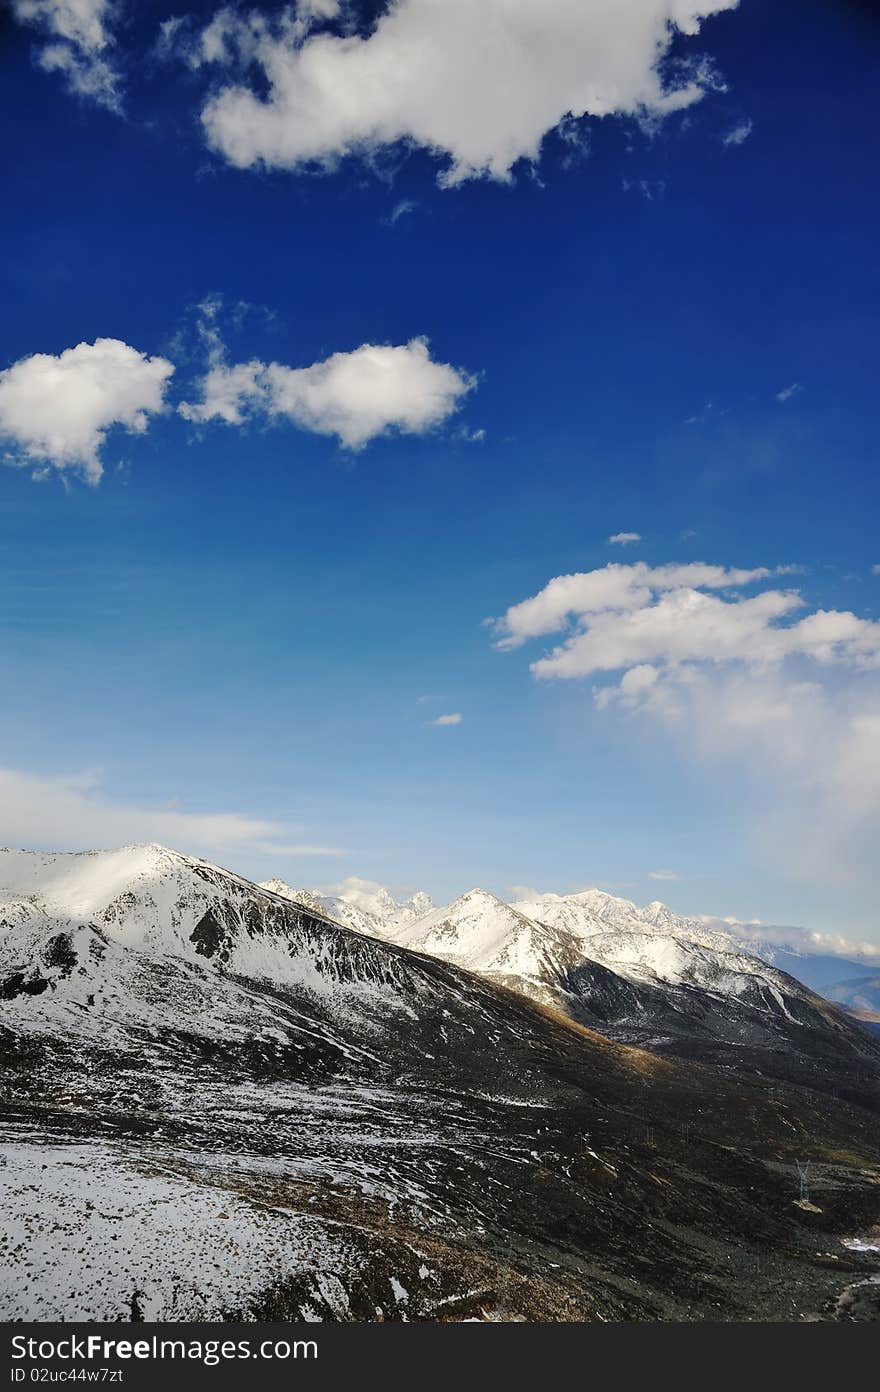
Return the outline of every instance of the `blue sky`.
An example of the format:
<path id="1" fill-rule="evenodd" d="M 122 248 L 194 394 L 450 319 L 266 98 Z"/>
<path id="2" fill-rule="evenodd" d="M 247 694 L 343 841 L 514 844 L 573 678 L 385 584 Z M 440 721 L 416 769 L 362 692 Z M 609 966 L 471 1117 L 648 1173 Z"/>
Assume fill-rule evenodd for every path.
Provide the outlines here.
<path id="1" fill-rule="evenodd" d="M 547 31 L 546 89 L 534 96 L 540 157 L 515 161 L 508 181 L 463 164 L 464 134 L 427 150 L 404 85 L 395 117 L 408 139 L 384 139 L 364 117 L 354 154 L 337 133 L 333 90 L 306 135 L 321 143 L 320 159 L 288 145 L 283 108 L 247 155 L 200 121 L 200 112 L 231 85 L 273 96 L 260 65 L 205 64 L 192 56 L 220 6 L 94 1 L 100 36 L 64 31 L 63 0 L 15 1 L 0 23 L 3 188 L 0 496 L 3 677 L 0 693 L 0 840 L 69 848 L 137 839 L 167 840 L 253 874 L 324 886 L 352 873 L 448 898 L 474 885 L 570 890 L 593 884 L 684 910 L 798 923 L 880 942 L 871 859 L 880 801 L 876 388 L 878 191 L 871 150 L 877 119 L 878 28 L 861 6 L 743 2 L 671 42 L 663 90 L 697 81 L 702 97 L 678 112 L 645 114 L 646 64 L 623 67 L 641 111 L 553 121 L 554 27 L 574 22 L 565 0 L 532 7 Z M 685 572 L 673 592 L 707 602 L 706 634 L 681 657 L 679 626 L 623 662 L 536 677 L 530 665 L 580 634 L 600 643 L 591 610 L 564 610 L 549 627 L 505 645 L 505 614 L 561 576 L 641 563 L 650 568 L 698 563 L 770 574 L 706 587 Z M 320 376 L 286 375 L 373 344 L 404 348 L 424 336 L 427 354 L 388 363 L 412 371 L 388 415 L 365 440 L 347 448 Z M 114 404 L 97 446 L 73 446 L 69 411 L 48 441 L 42 381 L 56 355 L 106 338 L 137 351 L 104 365 L 98 387 Z M 232 425 L 216 417 L 204 374 L 259 363 Z M 599 617 L 609 643 L 628 625 L 665 623 L 664 587 Z M 507 150 L 507 116 L 461 88 L 482 153 Z M 329 5 L 315 32 L 283 37 L 278 7 L 260 6 L 274 51 L 292 53 L 339 30 Z M 801 605 L 741 635 L 744 599 L 795 590 Z M 835 614 L 831 646 L 777 640 L 818 610 Z M 671 9 L 663 0 L 632 0 L 632 32 Z M 652 668 L 650 695 L 636 697 L 627 670 Z M 167 378 L 145 384 L 142 355 L 169 365 Z M 41 57 L 54 42 L 69 54 L 51 73 Z M 529 0 L 491 0 L 498 13 L 529 11 Z M 451 130 L 440 108 L 417 118 Z"/>

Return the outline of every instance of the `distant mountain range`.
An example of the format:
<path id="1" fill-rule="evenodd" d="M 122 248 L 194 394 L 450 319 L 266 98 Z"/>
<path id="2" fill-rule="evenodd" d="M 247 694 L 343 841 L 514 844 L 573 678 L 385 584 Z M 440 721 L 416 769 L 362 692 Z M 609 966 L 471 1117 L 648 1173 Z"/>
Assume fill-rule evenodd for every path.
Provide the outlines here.
<path id="1" fill-rule="evenodd" d="M 613 1039 L 670 1054 L 721 1059 L 729 1046 L 736 1045 L 739 1063 L 833 1090 L 850 1085 L 838 1077 L 839 1050 L 847 1055 L 863 1026 L 850 1027 L 802 981 L 776 965 L 793 960 L 810 976 L 810 957 L 760 941 L 746 943 L 725 924 L 680 916 L 658 900 L 645 907 L 593 888 L 573 895 L 546 894 L 508 904 L 483 889 L 474 889 L 445 907 L 435 908 L 424 893 L 398 903 L 386 889 L 357 882 L 354 893 L 327 897 L 274 880 L 265 886 L 296 901 L 308 903 L 358 931 L 450 962 L 551 1007 Z M 851 964 L 838 960 L 838 968 L 847 971 Z"/>
<path id="2" fill-rule="evenodd" d="M 880 1102 L 880 1040 L 796 981 L 700 925 L 687 937 L 662 912 L 637 924 L 608 896 L 545 896 L 513 907 L 477 890 L 438 910 L 416 895 L 402 903 L 361 884 L 328 901 L 280 883 L 263 888 L 217 866 L 158 846 L 76 855 L 0 851 L 0 1127 L 5 1163 L 0 1198 L 0 1319 L 553 1320 L 849 1318 L 854 1302 L 870 1313 L 877 1252 L 842 1245 L 880 1222 L 876 1137 Z M 802 1202 L 796 1162 L 811 1162 L 810 1198 Z"/>

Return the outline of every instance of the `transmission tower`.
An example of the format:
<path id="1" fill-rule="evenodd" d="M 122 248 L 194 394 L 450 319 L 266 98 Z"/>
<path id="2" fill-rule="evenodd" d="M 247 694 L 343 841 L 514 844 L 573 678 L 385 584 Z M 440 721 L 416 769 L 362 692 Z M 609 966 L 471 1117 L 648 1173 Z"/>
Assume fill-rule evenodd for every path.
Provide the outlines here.
<path id="1" fill-rule="evenodd" d="M 810 1199 L 809 1178 L 811 1166 L 811 1161 L 796 1161 L 800 1182 L 800 1203 L 809 1203 Z"/>

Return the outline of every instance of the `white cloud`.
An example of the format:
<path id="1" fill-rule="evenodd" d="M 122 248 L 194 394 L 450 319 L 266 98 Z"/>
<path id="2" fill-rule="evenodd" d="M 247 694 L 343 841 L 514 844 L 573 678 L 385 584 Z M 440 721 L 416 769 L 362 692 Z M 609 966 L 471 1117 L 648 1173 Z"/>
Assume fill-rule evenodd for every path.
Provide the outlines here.
<path id="1" fill-rule="evenodd" d="M 597 672 L 633 669 L 659 663 L 668 675 L 688 662 L 743 663 L 756 667 L 776 664 L 789 657 L 804 656 L 821 665 L 840 663 L 866 668 L 880 668 L 880 623 L 862 619 L 849 612 L 819 610 L 793 622 L 787 622 L 805 603 L 795 591 L 767 590 L 753 597 L 729 599 L 683 587 L 629 612 L 609 611 L 585 617 L 584 625 L 546 656 L 532 664 L 532 671 L 539 677 L 583 677 Z"/>
<path id="2" fill-rule="evenodd" d="M 543 897 L 542 892 L 533 886 L 519 885 L 509 885 L 507 892 L 509 897 L 509 901 L 513 903 L 520 902 L 537 900 Z"/>
<path id="3" fill-rule="evenodd" d="M 725 764 L 753 779 L 761 812 L 752 812 L 751 832 L 760 853 L 793 872 L 840 882 L 849 874 L 861 874 L 873 862 L 876 825 L 880 809 L 880 623 L 846 612 L 818 609 L 804 613 L 807 606 L 798 591 L 769 588 L 746 598 L 737 590 L 779 571 L 734 572 L 715 567 L 610 567 L 583 575 L 558 577 L 533 598 L 511 608 L 498 627 L 502 647 L 517 646 L 529 637 L 569 628 L 560 645 L 530 665 L 536 677 L 574 679 L 606 673 L 620 676 L 593 689 L 597 708 L 641 718 L 646 732 L 658 730 L 704 767 Z"/>
<path id="4" fill-rule="evenodd" d="M 90 483 L 97 483 L 103 473 L 100 454 L 108 429 L 118 425 L 137 435 L 146 432 L 149 416 L 162 411 L 165 387 L 174 369 L 171 363 L 160 357 L 150 358 L 118 339 L 98 339 L 94 344 L 82 343 L 55 356 L 41 353 L 20 360 L 0 374 L 0 435 L 19 449 L 8 462 L 31 462 L 61 469 L 79 468 Z"/>
<path id="5" fill-rule="evenodd" d="M 442 727 L 455 726 L 461 724 L 463 720 L 463 714 L 457 713 L 442 714 L 427 724 L 437 727 Z"/>
<path id="6" fill-rule="evenodd" d="M 861 940 L 849 938 L 841 934 L 810 930 L 795 926 L 763 925 L 759 919 L 744 923 L 733 918 L 719 919 L 701 915 L 702 920 L 709 926 L 720 925 L 733 936 L 744 943 L 753 943 L 758 939 L 762 942 L 783 947 L 790 947 L 814 954 L 824 954 L 866 960 L 871 963 L 880 959 L 880 945 Z"/>
<path id="7" fill-rule="evenodd" d="M 800 393 L 803 389 L 799 383 L 795 382 L 776 393 L 776 399 L 781 403 L 785 403 L 794 396 Z"/>
<path id="8" fill-rule="evenodd" d="M 573 117 L 621 115 L 655 120 L 696 103 L 717 81 L 705 57 L 662 70 L 676 32 L 695 37 L 703 18 L 737 7 L 738 0 L 595 0 L 399 0 L 387 6 L 370 32 L 362 36 L 349 26 L 341 36 L 327 31 L 324 21 L 345 11 L 333 0 L 285 8 L 274 22 L 254 12 L 243 18 L 226 6 L 196 38 L 179 39 L 177 47 L 193 68 L 209 63 L 259 67 L 265 93 L 238 82 L 224 86 L 204 105 L 202 119 L 208 142 L 235 166 L 280 168 L 329 167 L 348 154 L 369 154 L 402 141 L 422 147 L 445 160 L 441 181 L 449 186 L 477 176 L 507 179 L 518 159 L 537 161 L 545 134 L 559 127 L 570 132 Z"/>
<path id="9" fill-rule="evenodd" d="M 397 202 L 391 212 L 387 220 L 388 224 L 393 226 L 402 218 L 414 212 L 418 205 L 414 200 L 404 199 Z"/>
<path id="10" fill-rule="evenodd" d="M 674 564 L 652 568 L 641 562 L 630 565 L 610 563 L 602 569 L 556 577 L 536 595 L 511 607 L 494 625 L 497 647 L 507 649 L 519 646 L 529 639 L 559 631 L 571 617 L 642 609 L 654 593 L 692 587 L 718 589 L 749 584 L 768 577 L 772 572 L 765 568 L 744 570 L 700 563 Z"/>
<path id="11" fill-rule="evenodd" d="M 625 546 L 635 544 L 641 541 L 643 537 L 638 533 L 633 531 L 631 532 L 620 532 L 616 534 L 610 535 L 607 539 L 608 544 Z"/>
<path id="12" fill-rule="evenodd" d="M 351 875 L 333 884 L 324 886 L 321 892 L 325 895 L 342 898 L 356 907 L 369 912 L 375 912 L 387 904 L 389 890 L 378 882 Z"/>
<path id="13" fill-rule="evenodd" d="M 114 45 L 110 27 L 118 15 L 117 0 L 12 0 L 13 15 L 21 22 L 39 28 L 47 38 L 38 52 L 38 62 L 46 72 L 61 72 L 72 92 L 114 111 L 121 110 L 119 73 L 108 54 Z"/>
<path id="14" fill-rule="evenodd" d="M 871 567 L 871 572 L 873 575 L 880 576 L 880 564 L 876 564 Z"/>
<path id="15" fill-rule="evenodd" d="M 578 629 L 551 653 L 533 663 L 532 670 L 538 677 L 583 677 L 600 672 L 660 669 L 663 676 L 678 678 L 683 664 L 707 662 L 714 664 L 740 663 L 762 669 L 800 655 L 821 666 L 841 664 L 862 668 L 880 668 L 880 623 L 860 618 L 850 612 L 818 610 L 794 622 L 788 621 L 805 603 L 796 591 L 769 590 L 748 598 L 728 598 L 681 587 L 653 599 L 628 612 L 610 610 L 583 616 Z"/>
<path id="16" fill-rule="evenodd" d="M 680 877 L 677 872 L 666 870 L 659 870 L 650 872 L 648 877 L 653 880 L 660 881 L 677 881 Z"/>
<path id="17" fill-rule="evenodd" d="M 346 448 L 357 450 L 376 437 L 395 431 L 421 435 L 448 418 L 475 384 L 475 379 L 463 371 L 431 359 L 426 338 L 416 338 L 401 346 L 366 344 L 350 352 L 341 352 L 303 369 L 256 361 L 228 366 L 217 352 L 201 385 L 202 401 L 182 404 L 178 410 L 188 420 L 199 423 L 217 420 L 237 425 L 255 415 L 271 420 L 284 418 L 306 430 L 337 437 Z"/>
<path id="18" fill-rule="evenodd" d="M 721 139 L 722 145 L 727 148 L 741 146 L 748 139 L 752 132 L 753 128 L 753 123 L 751 119 L 746 118 L 731 129 Z"/>
<path id="19" fill-rule="evenodd" d="M 341 849 L 292 841 L 290 828 L 275 822 L 251 818 L 232 813 L 187 813 L 172 807 L 153 808 L 112 800 L 102 793 L 95 775 L 49 776 L 0 767 L 0 845 L 63 850 L 106 848 L 124 844 L 154 841 L 178 849 L 218 858 L 236 852 L 268 857 L 279 856 L 327 857 L 346 855 Z"/>

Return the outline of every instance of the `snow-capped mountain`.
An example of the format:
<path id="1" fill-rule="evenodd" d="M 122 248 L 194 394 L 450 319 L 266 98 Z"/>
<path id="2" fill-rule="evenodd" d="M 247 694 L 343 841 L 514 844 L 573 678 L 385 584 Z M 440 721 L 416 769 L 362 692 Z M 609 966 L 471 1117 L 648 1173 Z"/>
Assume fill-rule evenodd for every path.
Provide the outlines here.
<path id="1" fill-rule="evenodd" d="M 570 1023 L 501 986 L 531 970 L 536 989 L 568 971 L 571 999 L 586 972 L 594 1018 L 667 1010 L 673 988 L 630 979 L 583 957 L 582 942 L 480 892 L 398 927 L 419 952 L 342 927 L 308 896 L 277 884 L 266 890 L 216 866 L 154 845 L 75 856 L 0 852 L 0 1131 L 6 1163 L 0 1201 L 0 1317 L 8 1319 L 646 1319 L 791 1317 L 840 1292 L 836 1272 L 817 1273 L 792 1174 L 805 1134 L 830 1160 L 823 1237 L 875 1219 L 878 1191 L 867 1155 L 876 1132 L 866 1054 L 860 1096 L 848 1102 L 842 1066 L 858 1057 L 853 1038 L 815 1031 L 839 1091 L 821 1100 L 784 1082 L 766 1047 L 748 1060 L 726 1045 L 722 1068 L 658 1059 Z M 424 952 L 441 944 L 486 973 L 482 977 Z M 769 1256 L 775 1278 L 756 1289 L 750 1275 Z"/>
<path id="2" fill-rule="evenodd" d="M 728 994 L 742 994 L 747 983 L 755 977 L 782 989 L 788 984 L 782 976 L 755 957 L 732 951 L 730 942 L 698 925 L 695 937 L 669 932 L 667 915 L 657 915 L 655 921 L 640 919 L 628 911 L 636 907 L 595 890 L 568 898 L 554 895 L 510 905 L 479 888 L 393 934 L 395 940 L 406 946 L 437 955 L 484 974 L 546 982 L 548 970 L 562 981 L 565 974 L 584 962 L 599 963 L 630 979 L 653 985 L 688 985 Z"/>
<path id="3" fill-rule="evenodd" d="M 828 988 L 842 980 L 868 979 L 877 972 L 868 959 L 860 963 L 809 945 L 804 930 L 702 916 L 698 917 L 680 915 L 658 900 L 644 906 L 594 889 L 571 895 L 546 894 L 516 903 L 518 910 L 542 922 L 562 927 L 583 938 L 592 938 L 609 928 L 636 935 L 665 933 L 668 937 L 726 954 L 758 959 L 829 999 L 835 999 Z M 605 961 L 600 944 L 593 941 L 591 955 Z M 657 961 L 657 943 L 652 943 L 649 954 Z M 605 940 L 613 950 L 610 938 Z"/>
<path id="4" fill-rule="evenodd" d="M 676 932 L 680 931 L 699 936 L 704 926 L 699 920 L 683 918 L 658 901 L 643 908 L 630 901 L 594 888 L 568 895 L 549 893 L 517 901 L 515 907 L 535 920 L 554 924 L 582 937 L 609 930 L 642 931 L 654 929 Z"/>
<path id="5" fill-rule="evenodd" d="M 317 913 L 322 914 L 326 913 L 320 896 L 314 891 L 304 887 L 294 888 L 281 879 L 276 877 L 259 883 L 258 887 L 282 898 L 290 900 Z"/>
<path id="6" fill-rule="evenodd" d="M 526 975 L 535 969 L 542 953 L 548 949 L 551 939 L 533 922 L 515 908 L 482 889 L 474 889 L 446 907 L 434 909 L 423 917 L 397 928 L 386 925 L 386 934 L 410 949 L 445 957 L 468 970 Z"/>
<path id="7" fill-rule="evenodd" d="M 197 1012 L 200 1032 L 213 1029 L 221 1036 L 229 1026 L 228 1013 L 221 1001 L 214 1021 L 211 997 L 227 998 L 230 992 L 203 975 L 206 962 L 219 967 L 231 977 L 254 977 L 294 988 L 356 990 L 368 977 L 362 940 L 345 937 L 326 915 L 304 910 L 292 915 L 289 902 L 207 862 L 150 844 L 109 852 L 53 855 L 0 850 L 0 899 L 4 932 L 0 946 L 0 995 L 29 1022 L 62 1009 L 73 1013 L 71 1028 L 85 1029 L 88 1011 L 99 1012 L 106 1031 L 120 1018 L 126 1028 L 136 1016 L 145 1022 L 170 1008 L 182 1012 L 181 1023 Z M 158 1007 L 143 981 L 163 961 L 175 983 L 176 1003 L 168 990 Z"/>
<path id="8" fill-rule="evenodd" d="M 793 1077 L 793 1057 L 800 1057 L 814 1086 L 837 1087 L 835 1071 L 811 1056 L 836 1056 L 840 1062 L 874 1046 L 864 1033 L 795 979 L 744 949 L 731 934 L 678 915 L 657 900 L 645 908 L 595 889 L 568 896 L 548 894 L 508 904 L 483 889 L 474 889 L 448 905 L 402 925 L 385 922 L 368 930 L 407 948 L 441 958 L 561 1011 L 575 1021 L 593 1026 L 613 1038 L 668 1053 L 691 1053 L 697 1048 L 706 1058 L 736 1047 L 741 1059 L 754 1049 L 770 1051 L 776 1067 Z"/>
<path id="9" fill-rule="evenodd" d="M 339 892 L 326 894 L 310 889 L 294 889 L 280 879 L 275 878 L 262 882 L 260 886 L 300 904 L 309 905 L 333 918 L 336 922 L 366 935 L 394 939 L 398 930 L 432 911 L 434 906 L 430 896 L 420 891 L 404 899 L 395 899 L 389 890 L 378 884 L 353 877 L 340 886 Z"/>
<path id="10" fill-rule="evenodd" d="M 523 898 L 507 905 L 519 918 L 503 913 L 502 900 L 479 889 L 455 901 L 455 932 L 446 924 L 452 905 L 435 910 L 427 895 L 417 895 L 401 904 L 379 885 L 352 879 L 333 896 L 322 896 L 307 890 L 293 891 L 279 881 L 266 882 L 267 886 L 318 906 L 333 917 L 358 931 L 450 958 L 470 969 L 502 972 L 502 963 L 493 961 L 499 923 L 517 924 L 517 946 L 505 944 L 508 965 L 518 955 L 522 976 L 535 978 L 525 941 L 530 940 L 538 957 L 550 949 L 568 960 L 572 939 L 592 943 L 585 956 L 633 975 L 639 972 L 669 983 L 707 984 L 735 965 L 712 956 L 737 957 L 736 974 L 755 975 L 755 958 L 822 994 L 843 980 L 871 979 L 877 967 L 802 946 L 803 930 L 679 914 L 659 900 L 644 906 L 595 888 L 568 895 L 549 893 Z M 565 940 L 551 943 L 547 935 L 524 930 L 523 919 L 560 931 Z M 706 950 L 701 954 L 690 951 L 694 946 Z M 474 906 L 482 902 L 482 915 Z M 459 906 L 468 901 L 464 914 Z"/>
<path id="11" fill-rule="evenodd" d="M 517 903 L 518 910 L 536 921 L 566 931 L 581 943 L 584 955 L 632 978 L 670 985 L 689 985 L 730 994 L 742 994 L 750 978 L 759 978 L 778 989 L 791 989 L 782 975 L 727 934 L 706 926 L 702 921 L 678 915 L 657 900 L 643 908 L 595 889 L 570 896 L 550 894 Z"/>

